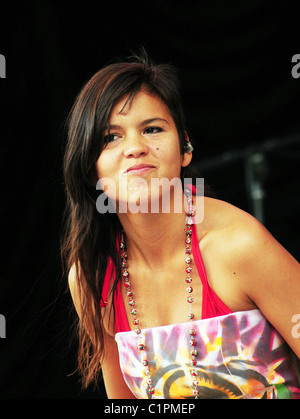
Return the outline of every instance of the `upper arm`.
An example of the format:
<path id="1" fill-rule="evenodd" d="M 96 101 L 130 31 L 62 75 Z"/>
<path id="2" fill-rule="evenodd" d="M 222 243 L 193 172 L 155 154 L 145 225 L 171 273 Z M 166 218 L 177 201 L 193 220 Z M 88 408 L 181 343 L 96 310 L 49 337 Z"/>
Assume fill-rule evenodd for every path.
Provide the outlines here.
<path id="1" fill-rule="evenodd" d="M 300 313 L 300 266 L 296 259 L 273 238 L 270 233 L 263 229 L 260 233 L 257 248 L 252 257 L 253 261 L 258 260 L 254 273 L 257 277 L 251 281 L 253 285 L 249 291 L 250 296 L 268 319 L 287 342 L 300 359 L 300 340 L 293 337 L 292 332 L 293 325 L 292 320 L 294 315 Z"/>
<path id="2" fill-rule="evenodd" d="M 104 345 L 105 349 L 104 356 L 101 367 L 106 391 L 108 398 L 125 399 L 135 398 L 133 394 L 129 389 L 123 378 L 119 363 L 119 358 L 117 345 L 113 336 L 112 336 L 104 329 Z M 69 272 L 68 279 L 69 287 L 74 305 L 79 317 L 81 317 L 81 309 L 79 289 L 75 265 L 73 265 Z M 103 309 L 103 316 L 105 311 L 107 309 Z"/>
<path id="3" fill-rule="evenodd" d="M 79 292 L 79 288 L 77 278 L 76 268 L 74 264 L 70 270 L 68 276 L 68 280 L 69 288 L 73 302 L 73 303 L 80 319 L 81 316 L 81 308 Z"/>
<path id="4" fill-rule="evenodd" d="M 265 316 L 286 341 L 300 359 L 300 339 L 295 338 L 292 333 L 293 325 L 293 316 L 300 313 L 300 266 L 296 259 L 270 234 L 266 228 L 251 216 L 247 217 L 247 225 L 243 225 L 241 228 L 243 232 L 240 242 L 236 248 L 236 255 L 240 269 L 239 279 L 243 288 L 248 296 L 262 312 Z"/>

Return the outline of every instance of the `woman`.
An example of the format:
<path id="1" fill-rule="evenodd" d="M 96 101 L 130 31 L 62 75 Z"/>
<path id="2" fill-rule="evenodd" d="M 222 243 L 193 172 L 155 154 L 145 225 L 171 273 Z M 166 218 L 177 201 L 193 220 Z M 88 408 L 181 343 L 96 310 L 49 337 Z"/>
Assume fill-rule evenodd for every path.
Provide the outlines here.
<path id="1" fill-rule="evenodd" d="M 108 398 L 295 398 L 300 397 L 292 351 L 300 358 L 300 341 L 292 332 L 294 315 L 300 312 L 300 271 L 298 262 L 280 245 L 260 223 L 247 213 L 225 202 L 198 193 L 192 184 L 184 190 L 173 180 L 184 179 L 184 173 L 192 158 L 192 147 L 186 130 L 176 76 L 172 67 L 167 65 L 154 65 L 144 56 L 106 66 L 93 76 L 79 93 L 70 115 L 68 139 L 64 163 L 64 171 L 68 200 L 68 222 L 63 250 L 69 272 L 69 286 L 79 318 L 79 365 L 85 386 L 96 380 L 101 370 Z M 163 181 L 170 187 L 154 186 L 154 180 Z M 164 200 L 167 196 L 170 204 L 167 208 Z M 174 208 L 180 202 L 181 210 Z"/>

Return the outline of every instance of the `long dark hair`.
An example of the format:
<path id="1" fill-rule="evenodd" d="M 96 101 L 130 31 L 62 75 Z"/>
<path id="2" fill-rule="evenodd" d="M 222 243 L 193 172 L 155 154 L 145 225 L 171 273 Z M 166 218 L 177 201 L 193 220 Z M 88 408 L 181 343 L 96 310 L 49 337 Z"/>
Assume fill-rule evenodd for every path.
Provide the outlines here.
<path id="1" fill-rule="evenodd" d="M 185 119 L 182 107 L 176 70 L 170 65 L 155 65 L 144 51 L 140 56 L 135 56 L 125 60 L 107 65 L 99 71 L 87 82 L 78 95 L 68 118 L 68 134 L 64 160 L 64 176 L 67 198 L 65 233 L 62 242 L 62 253 L 66 271 L 75 266 L 78 289 L 80 293 L 81 315 L 78 326 L 79 340 L 78 363 L 84 387 L 97 379 L 104 353 L 103 324 L 100 305 L 103 285 L 108 259 L 111 258 L 116 268 L 116 275 L 113 288 L 113 293 L 120 278 L 120 266 L 116 243 L 120 225 L 117 215 L 113 213 L 98 214 L 95 203 L 98 192 L 96 188 L 96 162 L 105 145 L 104 131 L 108 128 L 108 122 L 112 108 L 121 98 L 127 96 L 129 105 L 140 90 L 144 89 L 160 98 L 166 105 L 177 127 L 180 142 L 181 154 L 183 154 L 186 137 Z"/>

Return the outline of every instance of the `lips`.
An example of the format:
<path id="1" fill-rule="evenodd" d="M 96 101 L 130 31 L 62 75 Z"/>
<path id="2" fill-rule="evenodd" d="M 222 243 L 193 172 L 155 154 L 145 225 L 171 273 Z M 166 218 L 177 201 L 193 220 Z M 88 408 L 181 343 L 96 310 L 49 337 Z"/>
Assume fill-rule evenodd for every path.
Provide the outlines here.
<path id="1" fill-rule="evenodd" d="M 156 167 L 150 164 L 139 164 L 137 165 L 132 166 L 125 170 L 125 174 L 142 174 L 147 172 Z"/>

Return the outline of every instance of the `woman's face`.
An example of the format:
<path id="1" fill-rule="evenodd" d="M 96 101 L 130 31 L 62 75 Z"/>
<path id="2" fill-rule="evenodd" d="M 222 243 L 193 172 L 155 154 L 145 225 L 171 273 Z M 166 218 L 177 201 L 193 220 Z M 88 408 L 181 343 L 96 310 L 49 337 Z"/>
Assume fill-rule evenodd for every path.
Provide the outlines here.
<path id="1" fill-rule="evenodd" d="M 151 178 L 160 180 L 164 178 L 171 180 L 175 178 L 180 178 L 181 167 L 187 166 L 191 160 L 191 153 L 180 155 L 180 144 L 176 126 L 166 106 L 157 96 L 150 94 L 145 91 L 139 91 L 130 105 L 125 105 L 128 96 L 121 99 L 113 108 L 109 120 L 110 132 L 106 131 L 104 135 L 108 137 L 108 143 L 101 153 L 96 163 L 97 175 L 106 194 L 117 201 L 121 205 L 140 202 L 151 197 Z M 152 197 L 154 201 L 157 197 L 153 196 L 153 187 L 152 189 Z M 108 189 L 103 187 L 108 184 Z"/>

